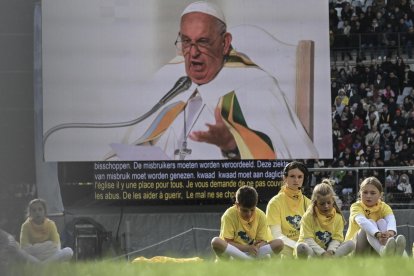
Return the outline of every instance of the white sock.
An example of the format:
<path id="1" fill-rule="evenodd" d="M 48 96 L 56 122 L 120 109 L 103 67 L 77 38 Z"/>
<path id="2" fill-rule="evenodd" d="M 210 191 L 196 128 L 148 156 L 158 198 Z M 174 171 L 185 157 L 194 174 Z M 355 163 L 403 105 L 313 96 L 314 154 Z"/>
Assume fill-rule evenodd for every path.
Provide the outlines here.
<path id="1" fill-rule="evenodd" d="M 367 235 L 367 239 L 369 243 L 374 249 L 378 254 L 381 254 L 381 250 L 383 246 L 384 247 L 385 246 L 381 245 L 377 238 L 374 237 L 368 234 Z"/>
<path id="2" fill-rule="evenodd" d="M 259 248 L 258 255 L 256 255 L 260 258 L 265 257 L 267 255 L 272 254 L 274 253 L 271 248 L 270 244 L 267 244 L 262 246 Z"/>
<path id="3" fill-rule="evenodd" d="M 381 251 L 384 246 L 380 244 L 379 240 L 375 237 L 371 236 L 370 234 L 366 233 L 367 239 L 372 248 L 379 254 L 381 254 Z M 384 226 L 382 221 L 380 220 L 379 219 L 378 223 L 371 219 L 369 220 L 381 233 L 381 231 L 379 228 L 379 227 L 383 228 Z M 386 228 L 386 223 L 385 226 Z M 385 223 L 385 220 L 384 221 Z"/>
<path id="4" fill-rule="evenodd" d="M 340 257 L 345 256 L 352 252 L 355 248 L 355 243 L 351 240 L 344 242 L 336 249 L 335 253 L 335 257 Z"/>
<path id="5" fill-rule="evenodd" d="M 44 263 L 52 262 L 57 261 L 68 261 L 72 258 L 73 254 L 73 250 L 71 248 L 67 247 L 57 251 L 57 252 L 50 257 L 45 260 L 44 259 Z"/>
<path id="6" fill-rule="evenodd" d="M 229 255 L 235 258 L 248 260 L 252 260 L 253 258 L 249 256 L 245 253 L 240 250 L 234 246 L 230 244 L 228 244 L 224 252 L 224 253 Z"/>

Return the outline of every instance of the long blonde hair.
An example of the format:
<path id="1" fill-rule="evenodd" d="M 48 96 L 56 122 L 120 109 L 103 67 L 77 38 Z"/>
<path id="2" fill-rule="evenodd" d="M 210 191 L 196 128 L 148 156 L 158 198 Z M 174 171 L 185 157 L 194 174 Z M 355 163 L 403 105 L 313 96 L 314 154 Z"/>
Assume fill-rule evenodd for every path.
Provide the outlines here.
<path id="1" fill-rule="evenodd" d="M 316 213 L 314 208 L 317 208 L 316 203 L 317 205 L 317 200 L 321 197 L 329 195 L 331 195 L 333 200 L 333 207 L 335 208 L 336 212 L 340 214 L 341 215 L 344 222 L 345 223 L 346 221 L 340 209 L 337 204 L 336 199 L 336 194 L 329 179 L 323 179 L 322 182 L 316 185 L 313 190 L 311 198 L 311 206 L 309 211 L 316 219 Z"/>

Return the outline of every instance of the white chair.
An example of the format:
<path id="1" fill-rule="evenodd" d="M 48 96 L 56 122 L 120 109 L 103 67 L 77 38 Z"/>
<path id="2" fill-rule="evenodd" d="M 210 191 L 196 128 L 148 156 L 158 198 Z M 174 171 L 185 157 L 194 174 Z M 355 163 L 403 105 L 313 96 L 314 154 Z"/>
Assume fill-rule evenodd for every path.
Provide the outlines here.
<path id="1" fill-rule="evenodd" d="M 241 25 L 230 28 L 229 31 L 233 37 L 232 45 L 238 51 L 245 54 L 254 62 L 267 72 L 277 79 L 280 89 L 287 95 L 295 109 L 295 111 L 303 125 L 309 136 L 313 141 L 313 124 L 314 112 L 313 108 L 314 88 L 314 42 L 310 40 L 300 40 L 296 45 L 286 43 L 279 40 L 261 27 L 250 25 Z"/>

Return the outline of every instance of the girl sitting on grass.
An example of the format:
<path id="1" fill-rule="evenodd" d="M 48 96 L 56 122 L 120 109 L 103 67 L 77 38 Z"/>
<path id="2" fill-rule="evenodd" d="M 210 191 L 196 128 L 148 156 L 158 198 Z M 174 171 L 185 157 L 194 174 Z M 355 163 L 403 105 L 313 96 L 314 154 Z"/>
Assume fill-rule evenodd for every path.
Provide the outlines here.
<path id="1" fill-rule="evenodd" d="M 343 236 L 345 220 L 335 200 L 335 193 L 328 179 L 324 179 L 321 184 L 315 185 L 311 199 L 311 204 L 305 213 L 301 221 L 300 233 L 296 249 L 296 254 L 298 258 L 319 257 L 339 257 L 347 255 L 355 249 L 355 243 L 351 240 L 344 242 L 344 236 Z"/>
<path id="2" fill-rule="evenodd" d="M 266 213 L 267 223 L 272 235 L 273 239 L 280 239 L 283 241 L 284 245 L 281 255 L 284 257 L 293 257 L 294 249 L 299 236 L 301 219 L 311 202 L 302 192 L 302 187 L 308 185 L 309 174 L 306 166 L 302 163 L 294 160 L 286 165 L 283 171 L 283 185 L 278 194 L 273 197 L 269 202 L 266 209 Z"/>
<path id="3" fill-rule="evenodd" d="M 54 222 L 46 217 L 46 202 L 41 199 L 33 199 L 28 206 L 28 219 L 21 225 L 20 242 L 21 248 L 40 262 L 63 261 L 70 260 L 73 254 L 72 249 L 68 247 L 61 249 L 60 241 L 60 237 Z"/>
<path id="4" fill-rule="evenodd" d="M 377 178 L 373 177 L 368 177 L 361 183 L 359 192 L 360 200 L 352 204 L 350 208 L 350 217 L 349 222 L 350 224 L 344 240 L 353 240 L 356 244 L 355 254 L 362 254 L 372 252 L 373 250 L 381 256 L 391 256 L 396 255 L 401 256 L 404 252 L 406 244 L 406 238 L 402 235 L 397 235 L 395 216 L 390 206 L 381 200 L 383 193 L 383 186 Z"/>

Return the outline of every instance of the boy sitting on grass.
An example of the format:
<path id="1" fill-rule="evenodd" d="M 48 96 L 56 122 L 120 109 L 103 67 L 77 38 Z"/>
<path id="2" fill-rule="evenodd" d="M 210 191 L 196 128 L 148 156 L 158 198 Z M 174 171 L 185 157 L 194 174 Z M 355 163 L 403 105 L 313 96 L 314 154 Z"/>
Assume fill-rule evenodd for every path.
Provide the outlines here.
<path id="1" fill-rule="evenodd" d="M 277 254 L 282 250 L 284 245 L 282 240 L 278 239 L 271 240 L 271 235 L 266 222 L 266 217 L 263 211 L 256 207 L 258 200 L 258 195 L 256 190 L 250 186 L 241 186 L 236 193 L 236 201 L 234 205 L 226 210 L 221 219 L 220 237 L 214 237 L 211 242 L 212 248 L 219 259 L 224 256 L 231 257 L 238 259 L 247 259 L 262 258 L 273 254 Z"/>

